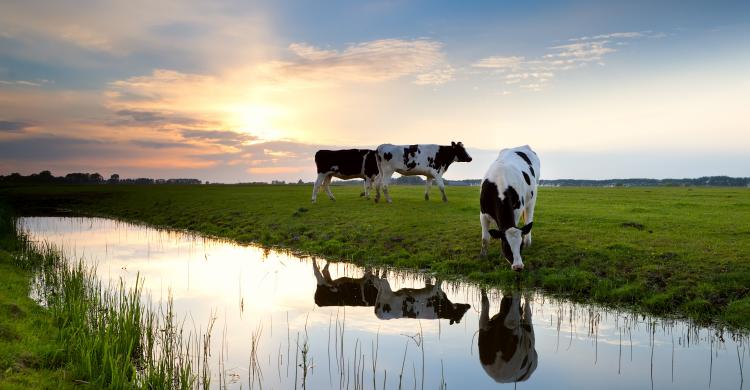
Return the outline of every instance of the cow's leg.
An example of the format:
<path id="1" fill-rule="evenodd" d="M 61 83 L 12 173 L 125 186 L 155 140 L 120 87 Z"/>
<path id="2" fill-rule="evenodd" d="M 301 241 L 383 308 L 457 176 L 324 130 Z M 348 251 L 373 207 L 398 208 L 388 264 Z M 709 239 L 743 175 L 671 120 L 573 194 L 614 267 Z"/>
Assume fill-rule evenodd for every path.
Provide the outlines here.
<path id="1" fill-rule="evenodd" d="M 525 219 L 524 223 L 527 224 L 533 222 L 534 217 L 534 213 L 536 198 L 536 191 L 533 197 L 527 203 L 525 211 Z M 531 231 L 529 234 L 523 236 L 523 242 L 525 247 L 529 247 L 532 242 Z"/>
<path id="2" fill-rule="evenodd" d="M 322 275 L 315 258 L 313 258 L 312 261 L 313 269 L 316 280 L 318 285 L 325 285 L 326 283 L 324 276 Z"/>
<path id="3" fill-rule="evenodd" d="M 326 263 L 322 271 L 322 274 L 327 282 L 332 283 L 333 283 L 329 270 L 329 266 L 330 264 L 327 260 Z"/>
<path id="4" fill-rule="evenodd" d="M 489 301 L 485 290 L 483 288 L 481 291 L 481 309 L 479 323 L 479 328 L 482 330 L 487 330 L 489 327 Z"/>
<path id="5" fill-rule="evenodd" d="M 445 193 L 445 186 L 443 180 L 441 176 L 439 176 L 435 178 L 435 180 L 441 192 L 443 202 L 447 202 L 448 201 L 447 197 Z"/>
<path id="6" fill-rule="evenodd" d="M 336 200 L 331 191 L 330 187 L 330 183 L 332 179 L 333 175 L 332 174 L 327 176 L 326 177 L 323 186 L 327 194 L 332 201 Z"/>
<path id="7" fill-rule="evenodd" d="M 425 190 L 424 197 L 426 201 L 429 200 L 429 195 L 430 189 L 432 185 L 433 179 L 431 178 L 427 178 L 425 181 Z"/>
<path id="8" fill-rule="evenodd" d="M 482 240 L 480 254 L 481 259 L 487 257 L 489 243 L 491 237 L 489 231 L 490 226 L 491 222 L 491 218 L 488 214 L 480 213 L 480 219 Z"/>
<path id="9" fill-rule="evenodd" d="M 388 171 L 385 172 L 381 171 L 380 187 L 382 187 L 383 192 L 387 202 L 392 204 L 392 199 L 389 193 L 389 185 L 391 177 L 393 173 L 394 172 Z M 380 196 L 376 197 L 376 202 L 379 197 Z"/>
<path id="10" fill-rule="evenodd" d="M 326 173 L 319 173 L 313 189 L 312 196 L 311 201 L 312 199 L 312 203 L 316 203 L 317 199 L 317 195 L 327 175 Z"/>
<path id="11" fill-rule="evenodd" d="M 513 293 L 511 300 L 511 307 L 508 313 L 503 322 L 504 326 L 509 329 L 514 329 L 518 328 L 521 324 L 521 318 L 520 295 L 517 293 Z M 508 298 L 503 297 L 507 300 Z"/>
<path id="12" fill-rule="evenodd" d="M 364 190 L 362 194 L 359 196 L 363 196 L 366 197 L 364 198 L 369 200 L 370 198 L 370 191 L 372 187 L 373 179 L 369 177 L 365 177 L 364 182 Z"/>

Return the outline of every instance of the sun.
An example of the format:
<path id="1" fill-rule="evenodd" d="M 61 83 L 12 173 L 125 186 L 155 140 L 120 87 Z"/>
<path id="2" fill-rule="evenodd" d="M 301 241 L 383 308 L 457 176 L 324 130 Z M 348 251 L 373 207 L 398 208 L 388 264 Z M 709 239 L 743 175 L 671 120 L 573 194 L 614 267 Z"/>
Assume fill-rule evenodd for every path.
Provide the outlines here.
<path id="1" fill-rule="evenodd" d="M 229 117 L 228 121 L 230 126 L 239 131 L 255 136 L 264 141 L 281 139 L 285 136 L 285 132 L 278 126 L 285 114 L 285 110 L 277 106 L 254 104 L 240 104 L 229 109 Z"/>

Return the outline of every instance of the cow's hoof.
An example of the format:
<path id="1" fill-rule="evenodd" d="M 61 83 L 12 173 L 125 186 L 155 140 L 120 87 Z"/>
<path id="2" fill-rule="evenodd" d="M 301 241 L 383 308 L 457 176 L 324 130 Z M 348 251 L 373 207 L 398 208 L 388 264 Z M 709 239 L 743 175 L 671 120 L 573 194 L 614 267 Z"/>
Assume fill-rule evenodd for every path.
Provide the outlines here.
<path id="1" fill-rule="evenodd" d="M 447 203 L 448 201 L 448 200 L 445 196 L 444 198 L 443 196 L 442 201 Z"/>
<path id="2" fill-rule="evenodd" d="M 426 194 L 424 197 L 425 202 L 426 201 L 429 201 L 429 196 Z"/>
<path id="3" fill-rule="evenodd" d="M 365 195 L 364 191 L 363 193 L 362 191 L 359 196 L 362 197 L 366 196 Z"/>

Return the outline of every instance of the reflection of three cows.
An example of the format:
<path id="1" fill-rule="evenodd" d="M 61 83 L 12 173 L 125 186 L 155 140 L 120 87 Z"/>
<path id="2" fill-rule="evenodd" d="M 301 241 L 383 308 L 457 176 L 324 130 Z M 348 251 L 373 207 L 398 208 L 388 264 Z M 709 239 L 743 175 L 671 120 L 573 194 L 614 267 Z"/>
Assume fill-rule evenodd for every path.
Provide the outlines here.
<path id="1" fill-rule="evenodd" d="M 512 265 L 512 270 L 520 270 L 524 267 L 521 256 L 522 249 L 530 245 L 540 168 L 540 161 L 535 152 L 528 145 L 509 149 L 502 149 L 497 158 L 489 167 L 481 183 L 480 202 L 481 247 L 480 256 L 486 258 L 490 238 L 500 239 L 502 254 Z M 332 177 L 347 179 L 359 178 L 364 179 L 364 196 L 368 198 L 372 185 L 376 186 L 375 202 L 379 202 L 381 188 L 388 202 L 393 202 L 388 191 L 391 177 L 395 171 L 404 176 L 420 175 L 426 177 L 424 197 L 428 201 L 430 188 L 434 180 L 440 189 L 443 201 L 447 201 L 443 176 L 453 162 L 472 162 L 461 141 L 450 145 L 419 144 L 415 145 L 399 145 L 385 144 L 378 146 L 376 150 L 359 149 L 337 150 L 320 150 L 315 155 L 318 177 L 313 188 L 312 201 L 316 202 L 319 189 L 324 189 L 331 200 L 335 200 L 329 185 Z M 518 227 L 522 216 L 525 225 Z"/>
<path id="2" fill-rule="evenodd" d="M 343 277 L 332 281 L 327 263 L 321 272 L 315 260 L 313 260 L 313 268 L 317 283 L 314 299 L 317 306 L 349 306 L 374 307 L 375 315 L 380 319 L 386 320 L 401 318 L 426 319 L 447 319 L 451 324 L 460 322 L 470 304 L 452 303 L 441 288 L 441 282 L 432 285 L 428 282 L 425 287 L 420 289 L 404 288 L 394 292 L 386 279 L 367 271 L 362 278 L 353 278 Z M 502 297 L 499 312 L 490 319 L 489 315 L 490 307 L 487 295 L 482 290 L 481 310 L 479 325 L 478 345 L 480 362 L 486 373 L 496 381 L 502 383 L 526 381 L 536 369 L 538 359 L 535 347 L 535 338 L 531 318 L 531 310 L 528 301 L 521 305 L 520 296 L 516 294 Z"/>

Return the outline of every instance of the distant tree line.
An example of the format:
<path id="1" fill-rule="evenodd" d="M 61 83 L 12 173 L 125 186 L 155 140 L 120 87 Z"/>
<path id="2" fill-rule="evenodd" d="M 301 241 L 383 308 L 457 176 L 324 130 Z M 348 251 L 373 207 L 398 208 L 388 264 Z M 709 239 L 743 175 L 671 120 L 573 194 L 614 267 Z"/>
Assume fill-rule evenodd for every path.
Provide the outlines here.
<path id="1" fill-rule="evenodd" d="M 695 186 L 747 187 L 750 187 L 750 178 L 746 177 L 742 178 L 738 178 L 725 176 L 705 176 L 707 177 L 676 179 L 648 179 L 644 178 L 624 179 L 592 180 L 563 179 L 553 180 L 540 180 L 541 186 L 566 186 L 589 187 L 631 187 L 654 186 L 676 187 Z"/>
<path id="2" fill-rule="evenodd" d="M 735 187 L 750 187 L 750 177 L 739 178 L 724 176 L 712 176 L 708 177 L 677 179 L 647 179 L 643 178 L 625 179 L 589 180 L 571 179 L 541 180 L 539 184 L 543 186 L 576 187 L 641 187 L 645 186 L 658 187 L 660 186 L 667 187 L 700 186 Z M 420 176 L 402 176 L 392 180 L 392 184 L 415 185 L 422 185 L 426 181 Z M 463 180 L 444 180 L 445 184 L 451 186 L 479 186 L 481 183 L 481 179 L 465 179 Z M 362 185 L 362 180 L 346 180 L 334 182 L 337 184 L 344 185 Z"/>
<path id="3" fill-rule="evenodd" d="M 118 174 L 112 174 L 109 179 L 105 179 L 100 173 L 70 173 L 64 176 L 53 176 L 50 171 L 46 170 L 36 174 L 31 174 L 27 176 L 15 173 L 5 176 L 0 175 L 0 184 L 201 184 L 202 182 L 197 179 L 182 178 L 168 179 L 157 179 L 147 178 L 121 179 Z"/>

